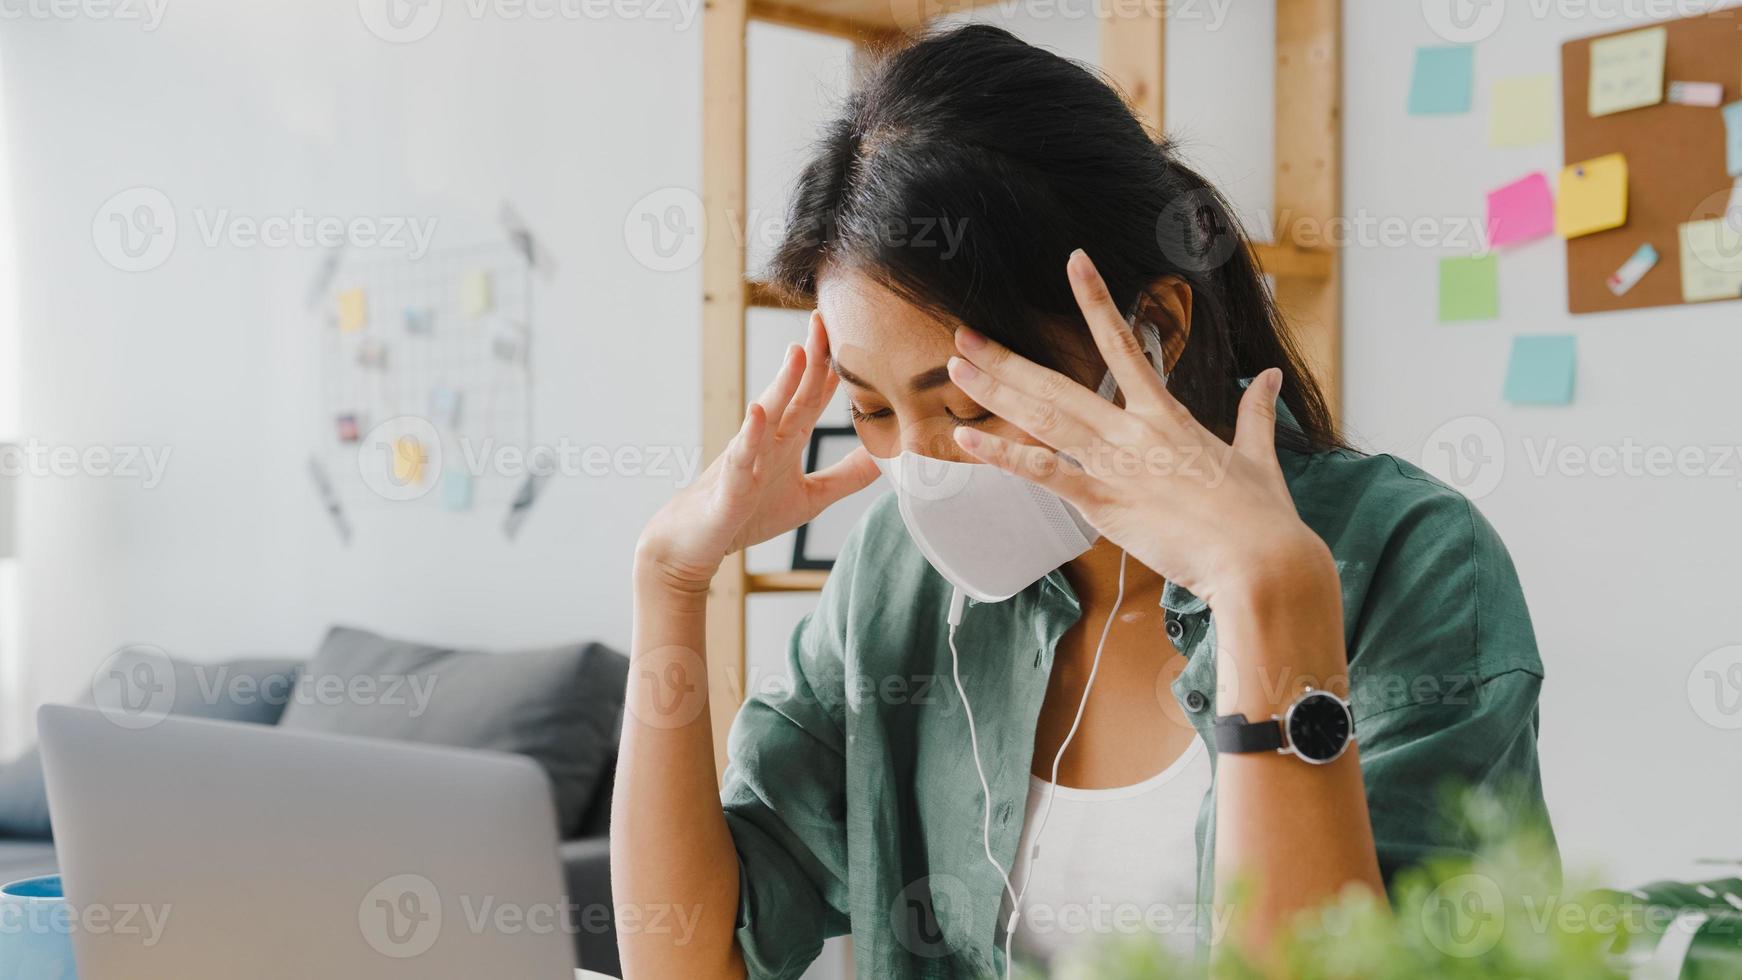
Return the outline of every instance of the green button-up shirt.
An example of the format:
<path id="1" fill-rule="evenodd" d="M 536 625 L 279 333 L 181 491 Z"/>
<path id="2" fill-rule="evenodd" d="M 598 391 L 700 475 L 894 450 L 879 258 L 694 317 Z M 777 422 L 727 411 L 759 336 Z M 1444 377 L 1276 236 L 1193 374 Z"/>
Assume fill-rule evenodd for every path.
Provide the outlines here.
<path id="1" fill-rule="evenodd" d="M 1002 975 L 1002 880 L 984 856 L 982 795 L 945 637 L 951 588 L 925 561 L 908 537 L 890 494 L 874 505 L 844 548 L 815 609 L 789 642 L 790 686 L 748 700 L 732 728 L 723 804 L 740 862 L 741 890 L 737 937 L 752 978 L 796 978 L 816 958 L 826 937 L 852 933 L 858 976 L 882 980 Z M 1433 853 L 1468 851 L 1472 844 L 1443 818 L 1440 791 L 1448 782 L 1488 789 L 1513 807 L 1542 809 L 1536 745 L 1542 666 L 1515 568 L 1494 530 L 1465 498 L 1398 458 L 1341 451 L 1304 454 L 1279 452 L 1295 505 L 1304 521 L 1328 543 L 1339 570 L 1359 754 L 1381 869 L 1385 878 Z M 1023 830 L 1035 731 L 1057 643 L 1082 612 L 1064 575 L 1056 571 L 1006 602 L 969 605 L 957 634 L 963 685 L 972 708 L 992 799 L 991 850 L 1006 869 L 1012 866 Z M 1215 756 L 1210 724 L 1216 711 L 1215 620 L 1201 600 L 1170 584 L 1163 594 L 1165 634 L 1156 636 L 1157 655 L 1188 658 L 1168 696 Z M 1214 884 L 1215 785 L 1201 805 L 1196 830 L 1198 936 L 1206 932 Z"/>

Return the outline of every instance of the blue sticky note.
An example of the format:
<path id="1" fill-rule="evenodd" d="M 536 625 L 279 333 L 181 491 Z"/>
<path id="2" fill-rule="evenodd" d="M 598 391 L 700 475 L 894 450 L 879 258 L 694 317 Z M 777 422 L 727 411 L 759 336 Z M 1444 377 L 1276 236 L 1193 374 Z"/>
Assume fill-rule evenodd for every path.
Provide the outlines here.
<path id="1" fill-rule="evenodd" d="M 473 482 L 470 474 L 463 470 L 446 470 L 442 476 L 443 506 L 448 511 L 464 511 L 471 508 L 473 496 Z"/>
<path id="2" fill-rule="evenodd" d="M 1728 162 L 1727 167 L 1729 175 L 1733 177 L 1742 176 L 1742 102 L 1736 102 L 1725 106 L 1722 111 L 1727 129 L 1726 145 Z"/>
<path id="3" fill-rule="evenodd" d="M 1417 50 L 1408 103 L 1408 112 L 1412 115 L 1451 115 L 1468 113 L 1472 105 L 1474 66 L 1474 48 L 1466 45 L 1422 47 Z"/>
<path id="4" fill-rule="evenodd" d="M 1576 338 L 1572 335 L 1535 335 L 1514 337 L 1505 384 L 1504 398 L 1510 403 L 1522 405 L 1566 405 L 1572 402 L 1576 372 Z"/>

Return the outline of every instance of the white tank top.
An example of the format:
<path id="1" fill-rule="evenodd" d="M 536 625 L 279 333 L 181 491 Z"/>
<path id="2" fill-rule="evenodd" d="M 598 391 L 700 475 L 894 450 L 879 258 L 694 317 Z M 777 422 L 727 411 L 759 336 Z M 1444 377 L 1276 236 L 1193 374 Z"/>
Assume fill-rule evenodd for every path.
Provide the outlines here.
<path id="1" fill-rule="evenodd" d="M 1198 922 L 1195 828 L 1200 806 L 1211 785 L 1211 766 L 1201 739 L 1195 739 L 1178 759 L 1157 775 L 1130 786 L 1108 789 L 1058 788 L 1035 858 L 1034 835 L 1050 782 L 1032 775 L 1021 844 L 1011 878 L 1019 891 L 1026 876 L 1029 881 L 1013 942 L 1019 956 L 1049 964 L 1076 946 L 1102 947 L 1128 936 L 1150 936 L 1188 963 L 1194 952 Z M 1010 919 L 1010 897 L 1006 893 L 1000 921 Z"/>

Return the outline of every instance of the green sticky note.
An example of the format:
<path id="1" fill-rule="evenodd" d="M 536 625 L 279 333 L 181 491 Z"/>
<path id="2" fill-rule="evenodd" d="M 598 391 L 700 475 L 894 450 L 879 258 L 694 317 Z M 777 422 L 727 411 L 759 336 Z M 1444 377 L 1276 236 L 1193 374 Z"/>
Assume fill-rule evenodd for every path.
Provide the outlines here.
<path id="1" fill-rule="evenodd" d="M 1509 403 L 1523 405 L 1566 405 L 1572 402 L 1576 373 L 1576 338 L 1571 335 L 1536 335 L 1514 337 L 1505 383 L 1504 396 Z"/>
<path id="2" fill-rule="evenodd" d="M 1439 318 L 1441 322 L 1452 322 L 1495 319 L 1499 313 L 1498 284 L 1498 259 L 1495 254 L 1483 256 L 1442 259 L 1440 267 L 1439 302 Z"/>
<path id="3" fill-rule="evenodd" d="M 1417 50 L 1408 102 L 1408 112 L 1412 115 L 1451 115 L 1468 113 L 1471 109 L 1474 71 L 1474 48 L 1466 45 L 1422 47 Z"/>

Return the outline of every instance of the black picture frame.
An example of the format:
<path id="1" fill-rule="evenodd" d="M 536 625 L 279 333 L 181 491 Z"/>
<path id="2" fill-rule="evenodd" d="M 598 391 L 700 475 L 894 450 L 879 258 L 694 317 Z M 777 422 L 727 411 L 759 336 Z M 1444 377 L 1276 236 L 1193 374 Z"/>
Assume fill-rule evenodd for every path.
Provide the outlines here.
<path id="1" fill-rule="evenodd" d="M 805 456 L 805 472 L 815 472 L 822 465 L 831 464 L 859 444 L 857 431 L 851 426 L 817 426 L 811 433 Z M 808 570 L 827 571 L 832 569 L 837 556 L 813 554 L 816 536 L 810 533 L 810 523 L 798 527 L 795 532 L 791 565 L 793 570 Z M 845 451 L 824 453 L 838 440 Z M 855 522 L 859 515 L 855 514 L 851 517 Z M 829 515 L 834 508 L 819 517 Z"/>

